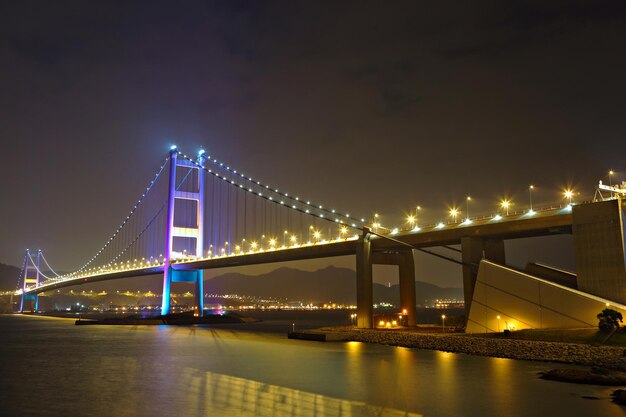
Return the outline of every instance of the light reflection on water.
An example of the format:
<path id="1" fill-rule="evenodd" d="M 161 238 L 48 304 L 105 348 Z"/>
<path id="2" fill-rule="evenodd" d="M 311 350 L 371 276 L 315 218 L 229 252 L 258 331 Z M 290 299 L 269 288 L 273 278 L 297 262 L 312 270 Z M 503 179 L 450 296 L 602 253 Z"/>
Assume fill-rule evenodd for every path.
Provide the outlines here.
<path id="1" fill-rule="evenodd" d="M 238 416 L 413 416 L 417 415 L 434 416 L 623 416 L 623 409 L 608 400 L 611 388 L 566 384 L 540 380 L 536 374 L 555 365 L 356 343 L 323 343 L 289 340 L 282 334 L 255 333 L 210 328 L 153 326 L 116 327 L 112 326 L 74 326 L 70 320 L 0 316 L 0 415 L 31 416 L 199 416 L 203 415 Z M 582 395 L 603 397 L 598 400 L 581 399 Z"/>
<path id="2" fill-rule="evenodd" d="M 217 413 L 225 413 L 245 417 L 285 416 L 320 417 L 376 416 L 385 417 L 405 416 L 410 417 L 418 417 L 416 413 L 405 413 L 404 411 L 380 407 L 356 401 L 333 398 L 313 393 L 272 385 L 237 377 L 209 372 L 203 372 L 190 368 L 184 368 L 181 373 L 179 384 L 187 387 L 187 402 L 191 408 L 187 412 L 192 415 L 202 415 L 206 412 Z"/>

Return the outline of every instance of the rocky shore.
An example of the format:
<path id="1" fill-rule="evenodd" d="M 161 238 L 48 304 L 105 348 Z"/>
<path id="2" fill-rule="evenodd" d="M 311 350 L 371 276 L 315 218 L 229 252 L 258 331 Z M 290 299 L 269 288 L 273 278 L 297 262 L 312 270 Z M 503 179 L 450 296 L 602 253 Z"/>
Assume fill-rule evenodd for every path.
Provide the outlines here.
<path id="1" fill-rule="evenodd" d="M 324 333 L 341 333 L 344 340 L 365 342 L 413 348 L 426 349 L 483 356 L 540 361 L 546 361 L 599 367 L 616 370 L 626 371 L 626 358 L 624 354 L 624 348 L 607 346 L 596 346 L 585 344 L 489 338 L 463 334 L 449 334 L 421 333 L 416 331 L 339 328 L 323 328 L 316 331 Z"/>

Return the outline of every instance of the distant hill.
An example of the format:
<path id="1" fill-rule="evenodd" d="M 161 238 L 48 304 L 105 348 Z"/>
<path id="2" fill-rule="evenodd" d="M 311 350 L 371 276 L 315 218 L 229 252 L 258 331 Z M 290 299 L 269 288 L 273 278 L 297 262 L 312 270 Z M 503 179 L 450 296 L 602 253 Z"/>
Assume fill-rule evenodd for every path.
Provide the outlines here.
<path id="1" fill-rule="evenodd" d="M 20 273 L 20 268 L 10 265 L 0 263 L 0 291 L 8 291 L 15 290 L 18 282 L 18 278 Z"/>
<path id="2" fill-rule="evenodd" d="M 350 304 L 356 304 L 356 275 L 354 270 L 330 266 L 319 270 L 311 272 L 285 267 L 257 276 L 253 276 L 236 273 L 227 273 L 204 281 L 204 292 L 211 294 L 235 294 L 269 298 L 276 298 L 315 303 L 325 303 L 330 302 Z M 111 293 L 117 291 L 146 291 L 161 292 L 162 277 L 156 276 L 131 278 L 67 287 L 76 291 L 88 290 L 99 291 L 104 290 Z M 432 284 L 416 281 L 416 297 L 418 305 L 439 298 L 451 298 L 462 299 L 463 293 L 461 288 L 442 288 Z M 398 285 L 387 286 L 374 283 L 374 303 L 387 302 L 393 304 L 399 304 L 399 290 Z M 15 290 L 20 269 L 11 265 L 0 264 L 0 291 Z M 174 283 L 173 292 L 193 290 L 191 286 Z"/>
<path id="3" fill-rule="evenodd" d="M 355 270 L 330 266 L 313 272 L 309 272 L 291 268 L 280 268 L 268 273 L 257 276 L 250 276 L 237 273 L 228 273 L 205 281 L 205 293 L 222 294 L 235 294 L 262 297 L 273 297 L 315 303 L 335 302 L 352 304 L 356 303 L 355 285 Z M 416 281 L 416 289 L 417 303 L 421 304 L 438 298 L 462 298 L 463 292 L 461 288 L 442 288 L 432 284 Z M 399 289 L 397 284 L 390 287 L 374 283 L 374 302 L 380 302 L 399 303 Z"/>

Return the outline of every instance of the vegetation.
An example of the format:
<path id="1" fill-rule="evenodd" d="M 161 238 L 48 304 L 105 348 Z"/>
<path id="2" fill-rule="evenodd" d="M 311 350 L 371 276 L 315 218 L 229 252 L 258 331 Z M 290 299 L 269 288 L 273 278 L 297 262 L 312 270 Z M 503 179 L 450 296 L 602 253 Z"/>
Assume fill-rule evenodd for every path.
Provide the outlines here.
<path id="1" fill-rule="evenodd" d="M 612 309 L 607 308 L 597 315 L 597 317 L 599 320 L 598 327 L 602 332 L 606 333 L 610 333 L 618 329 L 623 321 L 622 313 Z"/>
<path id="2" fill-rule="evenodd" d="M 586 328 L 582 329 L 527 329 L 511 332 L 510 339 L 539 341 L 577 343 L 595 345 L 622 346 L 626 347 L 626 332 L 619 331 L 614 333 L 611 337 L 607 339 L 607 334 L 595 328 Z M 502 333 L 489 333 L 482 335 L 468 335 L 466 336 L 497 338 L 503 338 Z"/>

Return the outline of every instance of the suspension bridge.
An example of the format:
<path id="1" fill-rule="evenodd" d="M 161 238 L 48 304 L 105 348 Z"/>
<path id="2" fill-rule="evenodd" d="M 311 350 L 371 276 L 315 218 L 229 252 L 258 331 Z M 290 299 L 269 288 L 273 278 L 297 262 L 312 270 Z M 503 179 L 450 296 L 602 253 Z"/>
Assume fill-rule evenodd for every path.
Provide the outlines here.
<path id="1" fill-rule="evenodd" d="M 387 229 L 377 222 L 294 195 L 246 175 L 201 151 L 193 159 L 173 146 L 128 214 L 96 253 L 73 272 L 58 274 L 51 267 L 42 251 L 26 251 L 16 294 L 21 296 L 20 312 L 37 311 L 39 293 L 76 285 L 123 278 L 163 274 L 162 315 L 170 312 L 170 290 L 172 282 L 182 282 L 195 286 L 194 314 L 203 315 L 203 270 L 217 268 L 340 256 L 354 255 L 356 264 L 357 325 L 364 328 L 373 327 L 373 308 L 372 264 L 398 265 L 400 280 L 400 307 L 407 316 L 409 325 L 415 325 L 415 274 L 413 253 L 417 250 L 462 265 L 466 310 L 472 295 L 480 263 L 482 259 L 505 265 L 504 240 L 567 233 L 573 233 L 572 203 L 541 209 L 531 207 L 520 212 L 499 214 L 450 222 L 419 226 L 413 215 L 404 227 Z"/>

